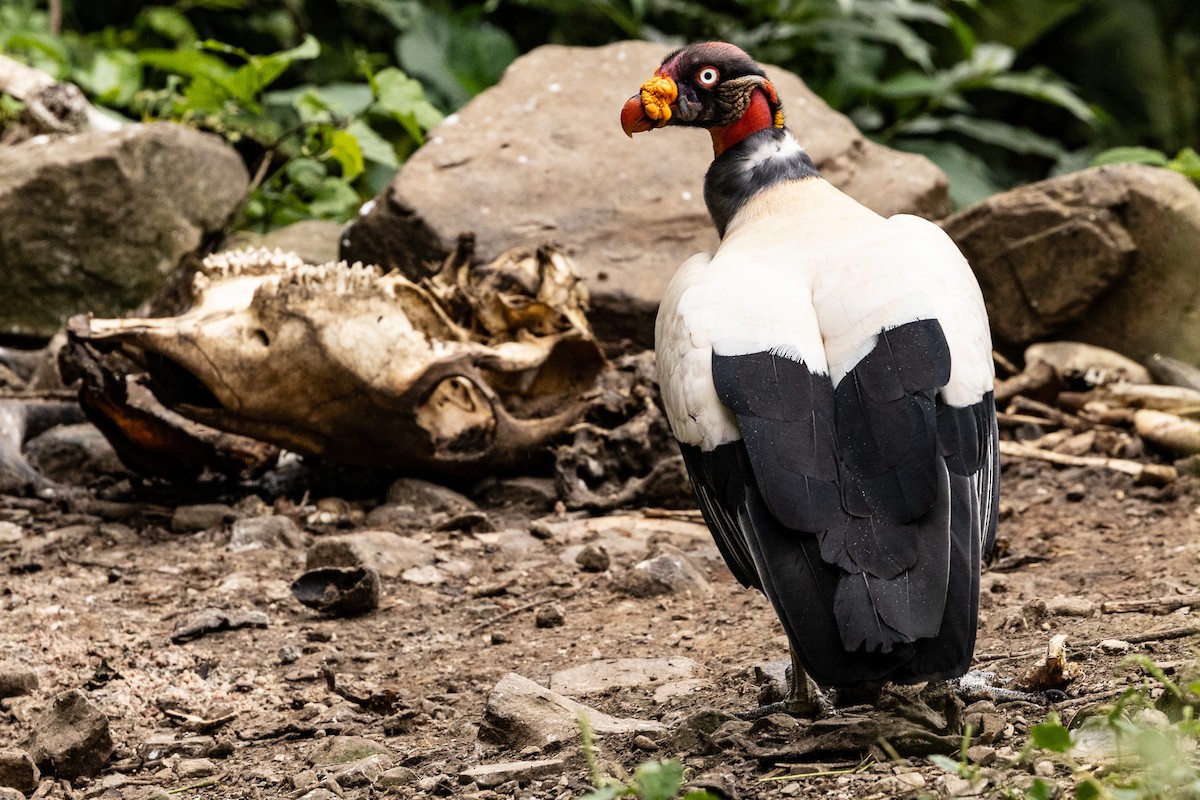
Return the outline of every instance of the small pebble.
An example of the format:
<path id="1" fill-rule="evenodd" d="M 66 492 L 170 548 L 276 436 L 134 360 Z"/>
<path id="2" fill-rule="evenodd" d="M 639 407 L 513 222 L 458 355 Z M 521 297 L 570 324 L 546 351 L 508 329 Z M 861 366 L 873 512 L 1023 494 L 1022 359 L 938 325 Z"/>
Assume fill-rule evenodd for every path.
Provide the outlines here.
<path id="1" fill-rule="evenodd" d="M 1100 642 L 1099 647 L 1103 652 L 1111 654 L 1123 654 L 1128 652 L 1134 648 L 1132 644 L 1126 641 L 1117 639 L 1108 639 Z"/>
<path id="2" fill-rule="evenodd" d="M 1068 487 L 1065 494 L 1066 500 L 1073 502 L 1079 502 L 1085 499 L 1087 495 L 1086 487 L 1081 483 L 1076 483 Z"/>
<path id="3" fill-rule="evenodd" d="M 556 604 L 552 603 L 548 603 L 538 608 L 535 617 L 535 623 L 537 628 L 551 628 L 563 626 L 565 620 L 562 609 Z"/>
<path id="4" fill-rule="evenodd" d="M 588 544 L 583 547 L 577 555 L 575 561 L 584 572 L 603 572 L 609 569 L 611 562 L 610 556 L 604 548 L 596 545 Z"/>
<path id="5" fill-rule="evenodd" d="M 176 766 L 176 772 L 180 779 L 187 780 L 192 780 L 209 777 L 217 773 L 217 768 L 214 762 L 206 758 L 197 758 L 195 759 L 184 759 L 178 762 Z"/>
<path id="6" fill-rule="evenodd" d="M 280 663 L 286 665 L 295 663 L 301 658 L 301 651 L 293 645 L 283 645 L 279 650 L 277 655 Z"/>
<path id="7" fill-rule="evenodd" d="M 1047 759 L 1037 760 L 1034 766 L 1035 775 L 1046 778 L 1054 776 L 1056 769 L 1054 763 Z"/>
<path id="8" fill-rule="evenodd" d="M 633 740 L 632 744 L 636 749 L 647 752 L 653 752 L 659 749 L 658 743 L 644 734 L 638 734 Z"/>

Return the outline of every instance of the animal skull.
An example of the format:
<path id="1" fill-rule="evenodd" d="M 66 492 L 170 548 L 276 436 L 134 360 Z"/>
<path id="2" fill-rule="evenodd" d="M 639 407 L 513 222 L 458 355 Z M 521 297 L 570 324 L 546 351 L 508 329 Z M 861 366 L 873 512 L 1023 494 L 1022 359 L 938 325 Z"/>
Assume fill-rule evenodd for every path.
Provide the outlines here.
<path id="1" fill-rule="evenodd" d="M 69 326 L 72 344 L 98 353 L 116 353 L 144 367 L 153 393 L 165 407 L 203 425 L 269 442 L 298 453 L 344 463 L 468 477 L 512 467 L 574 422 L 585 409 L 582 397 L 607 364 L 585 318 L 587 293 L 562 254 L 550 248 L 506 253 L 489 265 L 471 268 L 465 247 L 438 273 L 418 284 L 395 272 L 384 274 L 378 267 L 343 262 L 314 266 L 281 251 L 241 250 L 209 256 L 193 280 L 194 303 L 188 311 L 171 318 L 109 319 L 73 318 Z"/>

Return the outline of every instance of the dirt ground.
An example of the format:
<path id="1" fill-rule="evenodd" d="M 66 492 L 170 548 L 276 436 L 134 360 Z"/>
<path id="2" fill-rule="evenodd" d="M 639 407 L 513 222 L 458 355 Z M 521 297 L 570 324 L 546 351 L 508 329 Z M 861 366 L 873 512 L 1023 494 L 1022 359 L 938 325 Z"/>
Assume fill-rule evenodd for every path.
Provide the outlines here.
<path id="1" fill-rule="evenodd" d="M 555 672 L 603 659 L 687 657 L 698 663 L 690 679 L 579 695 L 577 700 L 609 715 L 661 722 L 665 733 L 604 735 L 595 745 L 600 770 L 618 776 L 650 758 L 681 757 L 695 783 L 723 796 L 855 798 L 962 794 L 963 786 L 922 757 L 869 761 L 815 736 L 841 723 L 818 729 L 773 717 L 755 724 L 728 722 L 713 735 L 688 736 L 701 709 L 716 709 L 716 722 L 759 705 L 758 665 L 786 657 L 785 638 L 764 598 L 737 585 L 695 518 L 629 510 L 598 519 L 556 513 L 549 481 L 493 481 L 476 488 L 477 511 L 440 496 L 387 504 L 385 488 L 360 490 L 357 500 L 311 494 L 264 503 L 254 495 L 213 497 L 189 488 L 186 504 L 221 499 L 232 507 L 225 519 L 200 532 L 176 532 L 171 521 L 179 495 L 111 479 L 89 503 L 0 496 L 0 522 L 14 523 L 0 547 L 0 662 L 36 671 L 38 689 L 0 702 L 0 748 L 20 746 L 59 692 L 78 688 L 109 718 L 115 751 L 99 775 L 73 784 L 43 780 L 38 796 L 115 798 L 466 797 L 574 798 L 592 785 L 577 738 L 546 747 L 498 745 L 480 735 L 489 694 L 508 672 L 548 687 Z M 1200 484 L 1187 476 L 1164 488 L 1136 487 L 1126 475 L 1012 460 L 1004 465 L 1000 551 L 984 575 L 976 665 L 1013 679 L 1032 666 L 1052 635 L 1065 634 L 1078 675 L 1058 710 L 1065 720 L 1145 678 L 1125 655 L 1142 652 L 1173 675 L 1193 668 L 1197 640 L 1187 608 L 1168 613 L 1105 613 L 1103 603 L 1200 593 Z M 299 604 L 289 590 L 313 541 L 368 529 L 392 529 L 414 543 L 425 562 L 383 579 L 380 608 L 359 617 L 326 617 Z M 1046 709 L 1026 702 L 971 706 L 987 735 L 973 757 L 998 765 L 1014 760 Z M 688 586 L 645 598 L 628 589 L 632 566 L 666 543 L 687 555 L 703 575 Z M 384 753 L 375 772 L 349 776 L 320 761 L 338 736 L 362 736 Z M 215 631 L 181 642 L 171 635 L 208 608 L 264 612 L 267 626 Z M 273 513 L 294 519 L 301 533 L 259 546 L 231 546 L 233 522 Z M 557 758 L 564 764 L 485 785 L 461 773 L 482 764 Z M 601 545 L 612 559 L 606 571 L 585 572 L 575 555 L 587 543 Z M 1002 772 L 1010 790 L 1029 785 L 1034 771 L 1055 781 L 1053 766 L 1031 764 Z M 386 701 L 354 703 L 332 692 L 322 668 L 330 669 L 343 693 Z M 870 718 L 871 709 L 850 709 L 846 724 Z M 199 733 L 212 738 L 169 744 Z M 541 610 L 551 602 L 562 621 Z"/>

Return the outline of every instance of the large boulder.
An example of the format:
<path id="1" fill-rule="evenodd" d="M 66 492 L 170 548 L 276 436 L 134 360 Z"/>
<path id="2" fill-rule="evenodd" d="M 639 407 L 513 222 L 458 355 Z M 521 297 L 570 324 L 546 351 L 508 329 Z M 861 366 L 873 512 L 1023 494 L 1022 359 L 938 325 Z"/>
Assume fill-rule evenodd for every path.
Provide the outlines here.
<path id="1" fill-rule="evenodd" d="M 90 132 L 59 138 L 37 137 L 0 150 L 0 218 L 3 222 L 0 251 L 0 332 L 42 337 L 52 335 L 71 314 L 87 311 L 113 317 L 138 305 L 163 287 L 183 257 L 197 251 L 206 239 L 225 225 L 246 194 L 250 180 L 239 155 L 215 136 L 170 123 L 127 126 L 115 132 Z"/>
<path id="2" fill-rule="evenodd" d="M 1102 346 L 1138 358 L 1157 352 L 1200 364 L 1200 190 L 1182 175 L 1160 168 L 1127 164 L 1089 169 L 1010 190 L 962 211 L 942 223 L 969 259 L 981 283 L 997 345 L 1015 352 L 1026 345 L 1051 336 Z"/>
<path id="3" fill-rule="evenodd" d="M 475 233 L 479 259 L 491 259 L 509 247 L 553 241 L 563 246 L 589 281 L 597 332 L 603 338 L 628 336 L 648 343 L 657 305 L 669 276 L 689 255 L 716 247 L 717 238 L 703 201 L 703 178 L 713 155 L 708 135 L 699 131 L 656 131 L 628 140 L 618 121 L 622 104 L 658 66 L 670 47 L 648 42 L 625 42 L 597 48 L 544 46 L 513 62 L 500 84 L 484 92 L 434 130 L 380 198 L 345 232 L 343 258 L 379 263 L 417 277 L 447 256 L 460 232 Z M 923 157 L 894 151 L 866 140 L 848 119 L 832 110 L 791 73 L 767 67 L 784 105 L 788 122 L 828 179 L 880 213 L 910 212 L 938 218 L 948 212 L 947 182 L 940 170 Z"/>

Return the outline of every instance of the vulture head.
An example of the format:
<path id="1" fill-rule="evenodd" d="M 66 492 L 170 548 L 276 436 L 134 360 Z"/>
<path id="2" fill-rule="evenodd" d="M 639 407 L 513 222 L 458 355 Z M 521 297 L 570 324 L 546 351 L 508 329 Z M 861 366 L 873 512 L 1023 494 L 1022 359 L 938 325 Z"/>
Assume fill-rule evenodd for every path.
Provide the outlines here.
<path id="1" fill-rule="evenodd" d="M 712 136 L 716 156 L 751 133 L 769 127 L 784 128 L 782 108 L 775 90 L 760 66 L 740 48 L 724 42 L 705 42 L 684 47 L 669 54 L 657 70 L 624 105 L 621 115 L 622 127 L 628 135 L 669 125 L 678 125 L 707 128 Z"/>

